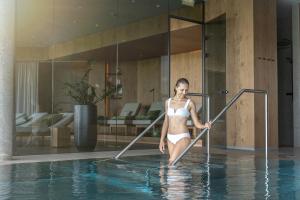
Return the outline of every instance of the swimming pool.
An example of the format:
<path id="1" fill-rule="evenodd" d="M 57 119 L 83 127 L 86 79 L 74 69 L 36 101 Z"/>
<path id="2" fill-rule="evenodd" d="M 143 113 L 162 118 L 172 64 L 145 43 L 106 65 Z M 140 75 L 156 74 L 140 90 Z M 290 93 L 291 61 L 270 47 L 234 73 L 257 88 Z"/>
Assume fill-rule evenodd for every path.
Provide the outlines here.
<path id="1" fill-rule="evenodd" d="M 300 199 L 300 164 L 299 160 L 281 159 L 270 159 L 266 168 L 264 159 L 252 155 L 238 156 L 232 156 L 221 154 L 213 154 L 208 164 L 206 155 L 193 154 L 184 159 L 177 167 L 166 168 L 167 160 L 165 155 L 126 157 L 121 160 L 103 159 L 37 163 L 9 165 L 0 166 L 0 199 L 105 199 L 140 199 L 144 200 L 153 199 L 275 199 Z"/>

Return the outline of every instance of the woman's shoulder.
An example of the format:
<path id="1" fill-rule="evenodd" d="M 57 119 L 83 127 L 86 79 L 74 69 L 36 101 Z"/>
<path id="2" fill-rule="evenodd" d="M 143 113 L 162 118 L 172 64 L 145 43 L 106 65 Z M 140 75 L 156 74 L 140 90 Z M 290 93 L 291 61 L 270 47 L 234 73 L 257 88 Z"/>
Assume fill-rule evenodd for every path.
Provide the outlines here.
<path id="1" fill-rule="evenodd" d="M 188 106 L 191 106 L 189 107 L 194 106 L 195 106 L 195 103 L 192 99 L 188 98 L 187 102 L 188 100 L 189 102 Z"/>

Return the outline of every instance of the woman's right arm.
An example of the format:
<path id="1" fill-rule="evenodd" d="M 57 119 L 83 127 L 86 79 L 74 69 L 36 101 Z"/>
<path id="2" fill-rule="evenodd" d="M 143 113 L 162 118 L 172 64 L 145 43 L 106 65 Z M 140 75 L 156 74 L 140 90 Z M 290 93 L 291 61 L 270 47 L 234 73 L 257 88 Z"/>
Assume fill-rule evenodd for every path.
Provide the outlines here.
<path id="1" fill-rule="evenodd" d="M 162 128 L 160 141 L 159 148 L 162 153 L 164 153 L 165 149 L 165 144 L 164 140 L 166 136 L 169 124 L 168 120 L 167 111 L 167 103 L 168 99 L 165 103 L 165 116 Z"/>

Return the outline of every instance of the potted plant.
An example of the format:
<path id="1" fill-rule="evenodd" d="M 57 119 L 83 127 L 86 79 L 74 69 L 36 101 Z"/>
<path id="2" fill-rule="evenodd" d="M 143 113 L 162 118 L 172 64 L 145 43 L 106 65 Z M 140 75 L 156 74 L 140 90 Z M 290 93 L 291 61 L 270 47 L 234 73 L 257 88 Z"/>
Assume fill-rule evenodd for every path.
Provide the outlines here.
<path id="1" fill-rule="evenodd" d="M 76 103 L 74 107 L 74 140 L 76 148 L 80 151 L 93 151 L 97 143 L 97 108 L 96 104 L 101 101 L 102 101 L 108 96 L 115 92 L 117 88 L 110 88 L 106 90 L 103 90 L 101 94 L 97 94 L 97 87 L 93 85 L 88 82 L 89 73 L 93 70 L 89 68 L 85 73 L 82 78 L 73 82 L 68 82 L 64 83 L 65 87 L 65 91 L 66 95 L 71 97 Z"/>

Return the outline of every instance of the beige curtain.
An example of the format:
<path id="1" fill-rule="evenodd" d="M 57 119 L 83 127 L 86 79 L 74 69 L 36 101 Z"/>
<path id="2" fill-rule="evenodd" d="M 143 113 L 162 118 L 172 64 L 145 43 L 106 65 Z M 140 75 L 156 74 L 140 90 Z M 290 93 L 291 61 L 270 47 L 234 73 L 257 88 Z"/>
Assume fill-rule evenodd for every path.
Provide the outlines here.
<path id="1" fill-rule="evenodd" d="M 19 113 L 26 113 L 29 115 L 33 113 L 38 112 L 38 62 L 19 62 L 17 63 L 16 64 L 16 112 Z"/>

